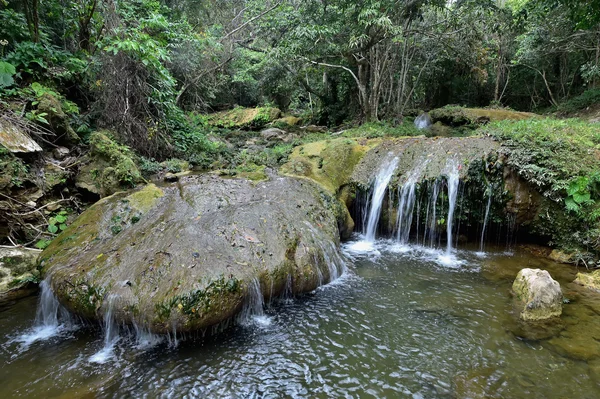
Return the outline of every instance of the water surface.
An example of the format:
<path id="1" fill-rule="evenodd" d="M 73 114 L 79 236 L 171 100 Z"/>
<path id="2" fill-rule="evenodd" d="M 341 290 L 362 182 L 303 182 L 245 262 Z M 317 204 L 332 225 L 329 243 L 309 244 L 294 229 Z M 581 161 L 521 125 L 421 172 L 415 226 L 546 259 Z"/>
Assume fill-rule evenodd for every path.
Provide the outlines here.
<path id="1" fill-rule="evenodd" d="M 0 397 L 41 397 L 72 398 L 94 393 L 96 397 L 237 397 L 266 398 L 295 397 L 388 397 L 427 398 L 480 397 L 505 398 L 600 398 L 600 345 L 594 335 L 600 335 L 600 306 L 597 297 L 571 284 L 576 271 L 568 266 L 557 265 L 522 252 L 477 254 L 464 250 L 454 253 L 452 262 L 439 261 L 445 253 L 405 246 L 394 246 L 378 241 L 361 254 L 349 251 L 354 259 L 350 272 L 334 283 L 291 301 L 281 301 L 266 308 L 264 316 L 252 325 L 233 327 L 215 337 L 192 340 L 137 341 L 130 337 L 121 336 L 104 364 L 90 361 L 104 346 L 103 333 L 87 328 L 65 329 L 53 337 L 26 343 L 21 338 L 29 332 L 35 316 L 37 297 L 28 298 L 2 310 L 0 314 L 1 354 Z M 512 280 L 521 267 L 545 267 L 559 280 L 570 303 L 565 305 L 561 332 L 551 340 L 525 340 L 515 319 L 509 291 Z"/>

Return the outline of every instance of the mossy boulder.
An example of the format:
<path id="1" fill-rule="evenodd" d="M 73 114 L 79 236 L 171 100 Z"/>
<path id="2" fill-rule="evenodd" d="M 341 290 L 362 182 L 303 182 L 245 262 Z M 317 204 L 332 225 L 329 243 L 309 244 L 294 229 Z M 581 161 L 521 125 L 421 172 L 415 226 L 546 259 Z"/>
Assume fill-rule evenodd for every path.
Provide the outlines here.
<path id="1" fill-rule="evenodd" d="M 320 184 L 331 193 L 337 194 L 343 186 L 351 182 L 351 177 L 354 170 L 368 150 L 378 144 L 380 140 L 361 140 L 345 138 L 334 139 L 304 144 L 295 148 L 288 158 L 288 162 L 280 168 L 283 174 L 308 178 Z"/>
<path id="2" fill-rule="evenodd" d="M 519 316 L 522 320 L 529 321 L 541 321 L 558 317 L 562 314 L 562 305 L 563 297 L 560 284 L 552 278 L 547 270 L 525 268 L 518 273 L 513 283 L 512 290 L 518 303 L 519 311 Z"/>
<path id="3" fill-rule="evenodd" d="M 257 281 L 265 298 L 278 295 L 288 287 L 294 293 L 310 291 L 334 278 L 341 272 L 343 265 L 338 249 L 339 237 L 335 212 L 336 199 L 314 183 L 289 177 L 273 177 L 267 181 L 256 183 L 243 179 L 226 179 L 211 175 L 183 176 L 179 182 L 158 187 L 149 185 L 138 191 L 118 193 L 97 202 L 55 239 L 41 255 L 41 267 L 60 301 L 69 309 L 84 318 L 101 320 L 108 305 L 107 296 L 115 298 L 115 317 L 120 322 L 146 327 L 157 333 L 194 331 L 218 324 L 233 317 L 241 311 L 252 293 L 251 287 Z"/>
<path id="4" fill-rule="evenodd" d="M 40 99 L 37 107 L 39 112 L 48 114 L 46 117 L 52 129 L 59 137 L 61 142 L 69 144 L 75 144 L 79 142 L 80 138 L 70 125 L 69 118 L 63 110 L 60 100 L 51 94 L 49 93 L 44 93 Z"/>
<path id="5" fill-rule="evenodd" d="M 469 108 L 457 106 L 445 106 L 445 107 L 434 109 L 429 114 L 433 123 L 440 122 L 445 125 L 457 127 L 459 126 L 485 124 L 489 122 L 505 120 L 521 120 L 535 118 L 536 114 L 515 111 L 508 109 Z"/>
<path id="6" fill-rule="evenodd" d="M 273 124 L 276 125 L 299 126 L 302 121 L 302 119 L 294 116 L 285 116 L 280 118 L 273 121 Z"/>
<path id="7" fill-rule="evenodd" d="M 595 270 L 591 272 L 583 272 L 577 273 L 576 279 L 575 279 L 574 283 L 581 285 L 592 290 L 596 291 L 600 293 L 600 270 Z"/>
<path id="8" fill-rule="evenodd" d="M 281 111 L 278 108 L 270 107 L 246 108 L 238 107 L 231 110 L 215 113 L 208 116 L 208 124 L 216 127 L 225 128 L 247 130 L 258 130 L 264 127 L 268 124 L 276 120 L 281 115 Z"/>
<path id="9" fill-rule="evenodd" d="M 39 274 L 36 268 L 38 258 L 41 251 L 32 249 L 22 248 L 0 248 L 0 301 L 9 299 L 13 299 L 27 295 L 32 292 L 30 284 L 39 281 Z"/>
<path id="10" fill-rule="evenodd" d="M 104 131 L 91 134 L 89 139 L 90 151 L 83 161 L 83 165 L 80 170 L 76 178 L 76 186 L 101 196 L 106 196 L 122 190 L 131 188 L 144 181 L 134 160 L 134 156 L 129 148 L 120 144 L 114 140 L 110 132 Z"/>

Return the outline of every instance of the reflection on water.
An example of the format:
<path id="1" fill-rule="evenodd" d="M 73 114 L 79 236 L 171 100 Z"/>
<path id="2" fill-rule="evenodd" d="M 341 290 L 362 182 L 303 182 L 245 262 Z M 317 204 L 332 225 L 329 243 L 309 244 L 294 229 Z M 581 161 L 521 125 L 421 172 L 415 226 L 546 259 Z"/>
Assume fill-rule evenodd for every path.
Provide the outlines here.
<path id="1" fill-rule="evenodd" d="M 576 270 L 519 252 L 513 254 L 454 251 L 448 265 L 439 258 L 440 253 L 417 247 L 388 245 L 377 241 L 370 249 L 361 244 L 345 246 L 355 265 L 352 270 L 334 283 L 293 301 L 280 301 L 267 308 L 262 316 L 266 321 L 232 328 L 215 337 L 182 341 L 176 346 L 165 340 L 142 346 L 133 336 L 123 336 L 114 346 L 112 357 L 103 365 L 88 360 L 106 345 L 100 332 L 84 329 L 34 342 L 25 351 L 20 347 L 17 337 L 27 332 L 33 322 L 37 298 L 28 298 L 0 313 L 0 328 L 3 338 L 0 380 L 0 397 L 77 397 L 92 392 L 98 397 L 290 397 L 409 397 L 436 398 L 475 397 L 517 398 L 600 398 L 600 301 L 596 295 L 572 284 Z M 509 292 L 513 277 L 523 267 L 544 267 L 560 282 L 567 300 L 558 335 L 546 340 L 523 339 L 513 315 Z"/>

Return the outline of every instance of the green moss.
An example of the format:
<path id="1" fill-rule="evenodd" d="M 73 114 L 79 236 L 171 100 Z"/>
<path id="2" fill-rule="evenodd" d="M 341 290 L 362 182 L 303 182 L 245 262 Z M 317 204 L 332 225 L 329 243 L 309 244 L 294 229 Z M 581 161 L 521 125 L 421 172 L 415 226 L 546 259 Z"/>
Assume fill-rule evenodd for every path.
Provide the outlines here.
<path id="1" fill-rule="evenodd" d="M 281 112 L 279 109 L 271 107 L 247 108 L 238 107 L 228 111 L 220 112 L 208 116 L 208 123 L 213 126 L 224 128 L 247 129 L 259 129 L 263 127 L 267 124 L 275 120 L 280 116 Z"/>
<path id="2" fill-rule="evenodd" d="M 136 210 L 142 213 L 146 213 L 156 204 L 157 200 L 164 196 L 164 192 L 154 184 L 148 184 L 142 189 L 131 194 L 124 198 L 124 200 L 129 202 L 130 206 Z"/>
<path id="3" fill-rule="evenodd" d="M 87 175 L 77 178 L 81 181 L 89 180 L 88 184 L 92 184 L 96 186 L 102 195 L 109 195 L 123 188 L 130 188 L 143 181 L 141 174 L 134 161 L 134 155 L 128 147 L 121 145 L 111 138 L 111 133 L 104 131 L 94 133 L 90 135 L 89 142 L 91 150 L 91 163 L 82 169 L 82 174 Z"/>
<path id="4" fill-rule="evenodd" d="M 222 275 L 216 279 L 210 281 L 205 288 L 192 291 L 187 294 L 174 296 L 166 300 L 155 305 L 155 310 L 159 321 L 163 322 L 169 319 L 173 311 L 177 310 L 192 320 L 206 317 L 211 310 L 219 305 L 223 299 L 223 295 L 229 295 L 241 293 L 241 282 L 236 278 L 232 276 L 226 278 Z"/>
<path id="5" fill-rule="evenodd" d="M 286 164 L 282 166 L 281 172 L 288 175 L 306 177 L 318 183 L 331 193 L 336 194 L 343 185 L 348 183 L 355 167 L 360 161 L 368 149 L 376 145 L 379 141 L 371 140 L 360 143 L 356 139 L 342 138 L 308 143 L 295 148 Z"/>

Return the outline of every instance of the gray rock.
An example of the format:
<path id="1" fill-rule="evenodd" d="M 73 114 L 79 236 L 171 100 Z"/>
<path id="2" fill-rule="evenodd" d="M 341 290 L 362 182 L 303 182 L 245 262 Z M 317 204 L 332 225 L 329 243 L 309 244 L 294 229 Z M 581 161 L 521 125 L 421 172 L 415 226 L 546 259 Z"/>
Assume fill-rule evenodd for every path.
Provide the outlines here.
<path id="1" fill-rule="evenodd" d="M 68 148 L 64 147 L 58 147 L 53 150 L 53 154 L 55 158 L 59 160 L 63 160 L 64 158 L 70 154 L 70 150 Z"/>
<path id="2" fill-rule="evenodd" d="M 537 321 L 549 319 L 561 316 L 562 310 L 562 305 L 563 297 L 560 284 L 552 278 L 546 270 L 525 268 L 520 270 L 513 284 L 512 289 L 519 304 L 520 318 L 526 321 Z"/>
<path id="3" fill-rule="evenodd" d="M 12 299 L 26 295 L 31 291 L 25 289 L 29 281 L 35 281 L 37 274 L 36 266 L 38 257 L 41 251 L 39 250 L 24 248 L 0 248 L 0 300 Z"/>
<path id="4" fill-rule="evenodd" d="M 293 178 L 275 177 L 259 184 L 241 179 L 225 179 L 212 175 L 182 176 L 178 183 L 158 187 L 151 184 L 138 191 L 117 193 L 98 202 L 85 212 L 49 245 L 40 258 L 44 274 L 51 277 L 51 284 L 60 301 L 72 311 L 88 319 L 102 319 L 109 295 L 117 296 L 115 316 L 119 322 L 144 326 L 156 333 L 193 331 L 220 323 L 238 314 L 256 293 L 257 285 L 265 299 L 279 294 L 288 288 L 294 293 L 310 291 L 333 278 L 341 271 L 342 265 L 339 249 L 338 216 L 333 205 L 336 200 L 314 183 Z"/>
<path id="5" fill-rule="evenodd" d="M 285 137 L 287 134 L 287 132 L 281 129 L 275 128 L 270 128 L 268 129 L 262 130 L 260 133 L 263 139 L 270 141 L 283 141 Z"/>

